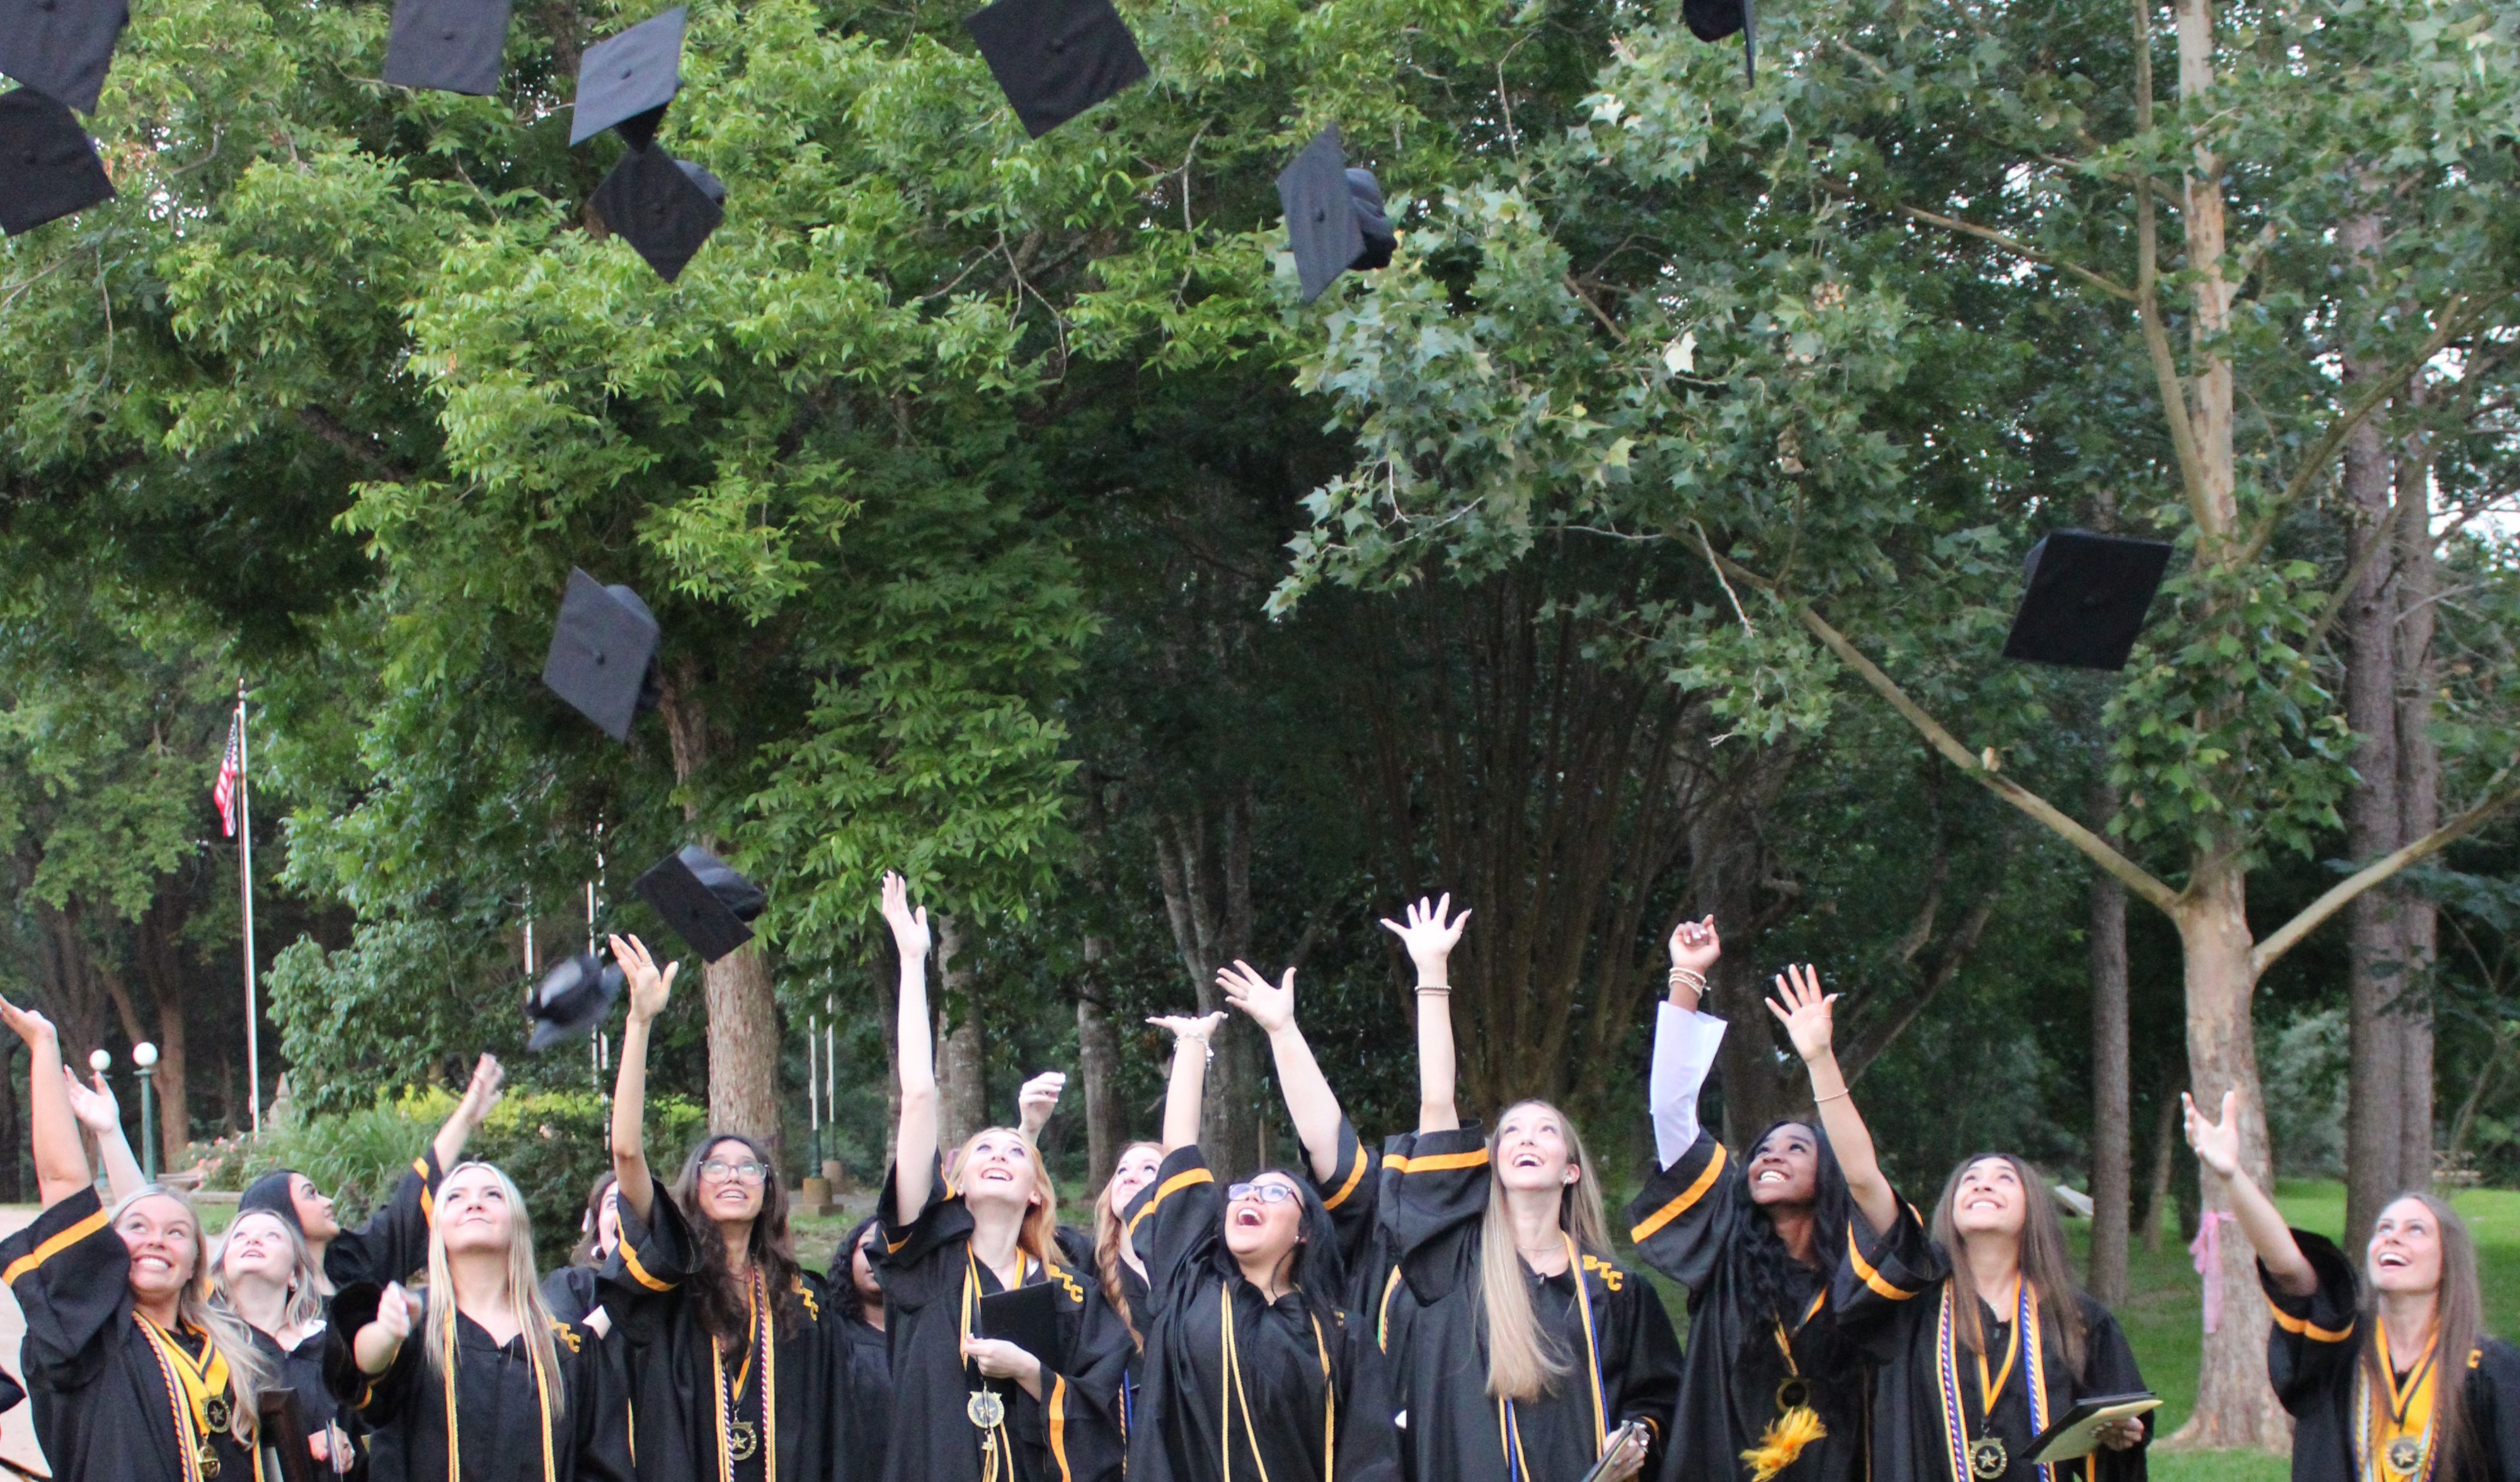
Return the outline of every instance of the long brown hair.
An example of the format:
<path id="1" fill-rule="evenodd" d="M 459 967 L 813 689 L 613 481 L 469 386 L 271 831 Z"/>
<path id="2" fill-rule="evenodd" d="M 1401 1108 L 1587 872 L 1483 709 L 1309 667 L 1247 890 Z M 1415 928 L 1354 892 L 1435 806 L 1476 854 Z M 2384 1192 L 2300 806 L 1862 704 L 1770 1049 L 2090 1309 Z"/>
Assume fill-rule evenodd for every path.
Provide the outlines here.
<path id="1" fill-rule="evenodd" d="M 693 1311 L 703 1332 L 742 1344 L 750 1340 L 750 1306 L 745 1288 L 735 1280 L 715 1219 L 702 1208 L 698 1190 L 701 1165 L 717 1145 L 732 1142 L 745 1148 L 748 1156 L 765 1167 L 760 1210 L 752 1222 L 746 1240 L 746 1255 L 752 1269 L 763 1275 L 779 1336 L 792 1336 L 803 1317 L 795 1293 L 802 1284 L 788 1225 L 788 1202 L 779 1169 L 764 1147 L 744 1135 L 710 1133 L 697 1144 L 670 1190 L 693 1232 L 697 1269 L 692 1285 Z"/>
<path id="2" fill-rule="evenodd" d="M 1982 1355 L 1986 1348 L 1980 1316 L 1981 1297 L 1964 1255 L 1965 1237 L 1957 1229 L 1952 1211 L 1963 1178 L 1972 1167 L 1986 1160 L 2001 1160 L 2013 1169 L 2025 1200 L 2024 1224 L 2019 1237 L 2018 1266 L 2021 1278 L 2031 1283 L 2041 1309 L 2054 1323 L 2072 1372 L 2082 1375 L 2085 1354 L 2085 1324 L 2055 1199 L 2048 1181 L 2028 1161 L 2007 1152 L 1980 1152 L 1960 1160 L 1946 1181 L 1932 1217 L 1932 1236 L 1951 1256 L 1956 1339 L 1970 1352 Z"/>
<path id="3" fill-rule="evenodd" d="M 1489 1179 L 1480 1251 L 1480 1309 L 1487 1345 L 1487 1391 L 1494 1398 L 1527 1401 L 1552 1390 L 1571 1368 L 1546 1336 L 1532 1303 L 1496 1157 L 1505 1120 L 1515 1110 L 1534 1106 L 1553 1118 L 1564 1136 L 1578 1178 L 1560 1190 L 1559 1224 L 1574 1240 L 1580 1263 L 1569 1275 L 1581 1283 L 1580 1256 L 1587 1254 L 1607 1260 L 1610 1248 L 1598 1179 L 1579 1135 L 1563 1111 L 1545 1101 L 1526 1100 L 1506 1108 L 1487 1142 Z"/>
<path id="4" fill-rule="evenodd" d="M 1126 1298 L 1120 1276 L 1123 1241 L 1127 1238 L 1119 1209 L 1113 1204 L 1114 1180 L 1107 1180 L 1095 1202 L 1095 1251 L 1099 1281 L 1106 1299 L 1121 1320 L 1135 1346 L 1143 1351 L 1144 1339 L 1134 1323 L 1134 1314 Z M 1161 1157 L 1161 1145 L 1141 1140 L 1123 1145 L 1114 1161 L 1114 1168 L 1139 1149 L 1151 1148 Z"/>
<path id="5" fill-rule="evenodd" d="M 2446 1451 L 2450 1465 L 2436 1474 L 2481 1475 L 2479 1448 L 2465 1413 L 2464 1392 L 2469 1357 L 2486 1333 L 2474 1240 L 2464 1220 L 2433 1194 L 2409 1190 L 2393 1197 L 2381 1210 L 2411 1198 L 2432 1214 L 2440 1235 L 2440 1281 L 2435 1293 L 2433 1420 L 2437 1449 Z M 2381 1358 L 2378 1340 L 2378 1288 L 2369 1279 L 2367 1248 L 2359 1275 L 2362 1340 L 2360 1363 L 2372 1393 L 2384 1395 L 2393 1379 Z"/>

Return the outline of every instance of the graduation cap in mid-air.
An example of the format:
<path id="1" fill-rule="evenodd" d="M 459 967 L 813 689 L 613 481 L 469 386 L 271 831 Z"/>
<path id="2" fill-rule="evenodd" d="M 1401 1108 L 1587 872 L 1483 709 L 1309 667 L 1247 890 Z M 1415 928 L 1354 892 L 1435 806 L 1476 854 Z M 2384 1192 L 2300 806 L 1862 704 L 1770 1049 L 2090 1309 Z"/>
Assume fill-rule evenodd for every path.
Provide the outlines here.
<path id="1" fill-rule="evenodd" d="M 2025 593 L 2002 651 L 2004 657 L 2067 666 L 2117 671 L 2125 665 L 2173 553 L 2170 544 L 2065 529 L 2051 532 L 2033 547 L 2025 561 Z"/>
<path id="2" fill-rule="evenodd" d="M 13 236 L 113 198 L 115 192 L 84 128 L 67 106 L 29 87 L 0 94 L 0 230 Z"/>
<path id="3" fill-rule="evenodd" d="M 1387 266 L 1396 247 L 1396 237 L 1386 217 L 1381 190 L 1370 171 L 1346 167 L 1335 124 L 1326 127 L 1281 174 L 1277 182 L 1298 269 L 1303 302 L 1313 302 L 1343 271 Z"/>
<path id="4" fill-rule="evenodd" d="M 123 0 L 0 0 L 0 72 L 82 113 L 94 112 L 112 53 L 129 16 Z"/>
<path id="5" fill-rule="evenodd" d="M 998 0 L 964 21 L 995 78 L 1031 137 L 1037 138 L 1150 75 L 1129 28 L 1108 0 Z"/>
<path id="6" fill-rule="evenodd" d="M 511 0 L 397 0 L 382 77 L 389 84 L 479 96 L 495 95 L 499 85 L 503 51 L 511 21 Z"/>
<path id="7" fill-rule="evenodd" d="M 628 242 L 659 276 L 671 284 L 723 220 L 724 184 L 700 165 L 672 158 L 663 149 L 652 146 L 631 151 L 620 159 L 595 192 L 591 202 L 608 227 Z"/>
<path id="8" fill-rule="evenodd" d="M 635 890 L 687 942 L 711 964 L 742 947 L 754 935 L 746 923 L 758 917 L 766 906 L 766 897 L 759 887 L 705 849 L 691 844 L 654 866 L 637 879 Z"/>
<path id="9" fill-rule="evenodd" d="M 538 1053 L 566 1042 L 582 1038 L 605 1017 L 622 990 L 626 978 L 618 966 L 601 963 L 592 952 L 577 955 L 552 967 L 528 994 L 525 1010 L 535 1024 L 527 1049 Z"/>
<path id="10" fill-rule="evenodd" d="M 1745 79 L 1755 81 L 1756 28 L 1755 0 L 1683 0 L 1683 18 L 1689 30 L 1700 40 L 1711 42 L 1721 40 L 1737 32 L 1743 34 Z"/>
<path id="11" fill-rule="evenodd" d="M 625 741 L 636 714 L 656 704 L 660 689 L 653 666 L 661 629 L 645 604 L 626 585 L 603 585 L 582 570 L 573 569 L 552 637 L 542 677 L 544 684 L 613 738 Z"/>
<path id="12" fill-rule="evenodd" d="M 665 110 L 680 89 L 679 67 L 687 19 L 687 9 L 679 5 L 587 49 L 580 64 L 569 144 L 576 145 L 608 128 L 616 128 L 633 149 L 645 150 L 652 141 Z"/>

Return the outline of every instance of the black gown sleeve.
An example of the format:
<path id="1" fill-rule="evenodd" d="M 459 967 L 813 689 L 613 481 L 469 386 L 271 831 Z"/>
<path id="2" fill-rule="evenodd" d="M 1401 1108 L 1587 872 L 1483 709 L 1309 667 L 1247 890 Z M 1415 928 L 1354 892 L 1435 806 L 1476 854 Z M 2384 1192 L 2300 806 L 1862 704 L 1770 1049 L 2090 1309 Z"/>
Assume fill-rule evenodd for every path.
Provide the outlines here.
<path id="1" fill-rule="evenodd" d="M 665 1339 L 679 1316 L 682 1288 L 698 1266 L 692 1234 L 677 1203 L 660 1187 L 654 1190 L 649 1215 L 643 1219 L 626 1198 L 619 1204 L 620 1235 L 598 1280 L 597 1299 L 608 1308 L 622 1330 L 644 1344 Z"/>
<path id="2" fill-rule="evenodd" d="M 421 1361 L 420 1347 L 427 1315 L 415 1319 L 412 1330 L 384 1374 L 370 1376 L 357 1368 L 353 1346 L 357 1332 L 375 1320 L 383 1292 L 382 1284 L 362 1281 L 339 1290 L 332 1299 L 328 1313 L 325 1369 L 326 1381 L 334 1396 L 372 1428 L 385 1426 L 398 1418 L 409 1405 Z"/>
<path id="3" fill-rule="evenodd" d="M 1695 1142 L 1676 1162 L 1657 1171 L 1627 1208 L 1631 1239 L 1644 1263 L 1687 1288 L 1692 1312 L 1721 1266 L 1733 1192 L 1740 1179 L 1735 1160 L 1709 1129 L 1701 1128 Z"/>
<path id="4" fill-rule="evenodd" d="M 2324 1392 L 2355 1360 L 2358 1318 L 2356 1275 L 2352 1264 L 2330 1239 L 2296 1229 L 2290 1233 L 2317 1275 L 2317 1290 L 2299 1297 L 2282 1291 L 2259 1262 L 2260 1281 L 2272 1310 L 2268 1355 L 2269 1378 L 2286 1412 L 2297 1415 L 2319 1402 Z"/>
<path id="5" fill-rule="evenodd" d="M 1220 1238 L 1223 1193 L 1196 1145 L 1175 1149 L 1164 1158 L 1154 1182 L 1139 1193 L 1124 1216 L 1126 1229 L 1148 1278 L 1148 1319 L 1183 1299 L 1187 1285 L 1207 1269 Z"/>
<path id="6" fill-rule="evenodd" d="M 1639 1476 L 1658 1476 L 1665 1448 L 1673 1429 L 1681 1383 L 1682 1350 L 1666 1310 L 1651 1284 L 1639 1275 L 1587 1254 L 1584 1265 L 1599 1277 L 1606 1290 L 1611 1342 L 1605 1360 L 1619 1386 L 1618 1404 L 1608 1417 L 1612 1430 L 1632 1420 L 1642 1420 L 1650 1428 L 1647 1457 Z"/>
<path id="7" fill-rule="evenodd" d="M 899 1309 L 918 1310 L 947 1290 L 959 1294 L 964 1272 L 934 1258 L 955 1242 L 968 1240 L 972 1229 L 971 1217 L 961 1199 L 950 1197 L 939 1157 L 932 1166 L 927 1200 L 914 1220 L 905 1226 L 896 1222 L 898 1168 L 890 1169 L 878 1197 L 880 1218 L 879 1256 L 872 1263 L 878 1267 L 887 1302 Z"/>
<path id="8" fill-rule="evenodd" d="M 0 1272 L 23 1312 L 25 1323 L 21 1364 L 27 1380 L 57 1390 L 76 1389 L 98 1378 L 110 1357 L 112 1337 L 128 1306 L 129 1252 L 121 1237 L 111 1229 L 101 1199 L 91 1187 L 43 1210 L 34 1222 L 0 1244 Z"/>
<path id="9" fill-rule="evenodd" d="M 361 1282 L 382 1283 L 403 1280 L 428 1264 L 428 1242 L 433 1219 L 435 1192 L 443 1177 L 433 1147 L 423 1151 L 399 1181 L 393 1195 L 357 1230 L 340 1233 L 328 1244 L 324 1259 L 325 1276 L 338 1288 Z"/>
<path id="10" fill-rule="evenodd" d="M 2467 1404 L 2467 1425 L 2483 1463 L 2483 1482 L 2511 1482 L 2520 1476 L 2520 1350 L 2498 1338 L 2484 1337 L 2472 1354 L 2463 1396 Z"/>
<path id="11" fill-rule="evenodd" d="M 1335 1475 L 1350 1482 L 1399 1482 L 1401 1471 L 1399 1433 L 1392 1421 L 1399 1406 L 1391 1397 L 1389 1368 L 1376 1348 L 1371 1322 L 1349 1312 L 1333 1313 L 1337 1325 L 1330 1337 L 1338 1404 Z"/>
<path id="12" fill-rule="evenodd" d="M 2137 1393 L 2147 1389 L 2126 1333 L 2109 1310 L 2087 1293 L 2077 1293 L 2086 1328 L 2084 1366 L 2077 1393 L 2088 1396 Z M 2096 1453 L 2091 1482 L 2145 1482 L 2148 1475 L 2148 1448 L 2153 1435 L 2154 1415 L 2140 1417 L 2145 1437 L 2139 1445 L 2121 1451 L 2103 1449 Z"/>
<path id="13" fill-rule="evenodd" d="M 628 1438 L 627 1393 L 615 1380 L 617 1370 L 604 1362 L 606 1352 L 598 1335 L 575 1322 L 555 1319 L 553 1325 L 555 1346 L 562 1361 L 566 1422 L 574 1432 L 575 1482 L 637 1482 Z"/>
<path id="14" fill-rule="evenodd" d="M 1875 1362 L 1890 1362 L 1902 1352 L 1907 1342 L 1905 1320 L 1933 1311 L 1939 1287 L 1952 1272 L 1948 1253 L 1926 1234 L 1918 1211 L 1904 1199 L 1894 1199 L 1897 1210 L 1891 1229 L 1875 1235 L 1860 1210 L 1850 1215 L 1845 1248 L 1839 1255 L 1831 1280 L 1830 1301 L 1839 1333 L 1861 1346 Z"/>
<path id="15" fill-rule="evenodd" d="M 1382 1164 L 1381 1155 L 1362 1145 L 1353 1127 L 1342 1118 L 1338 1131 L 1337 1164 L 1330 1179 L 1313 1181 L 1337 1236 L 1344 1268 L 1354 1274 L 1369 1264 L 1377 1229 Z M 1309 1175 L 1313 1169 L 1309 1155 L 1304 1160 L 1304 1171 Z"/>
<path id="16" fill-rule="evenodd" d="M 1422 1305 L 1439 1301 L 1471 1276 L 1478 1228 L 1487 1206 L 1490 1170 L 1484 1132 L 1477 1122 L 1467 1122 L 1458 1129 L 1395 1139 L 1384 1164 L 1397 1175 L 1390 1187 L 1389 1226 L 1400 1269 L 1413 1296 Z"/>

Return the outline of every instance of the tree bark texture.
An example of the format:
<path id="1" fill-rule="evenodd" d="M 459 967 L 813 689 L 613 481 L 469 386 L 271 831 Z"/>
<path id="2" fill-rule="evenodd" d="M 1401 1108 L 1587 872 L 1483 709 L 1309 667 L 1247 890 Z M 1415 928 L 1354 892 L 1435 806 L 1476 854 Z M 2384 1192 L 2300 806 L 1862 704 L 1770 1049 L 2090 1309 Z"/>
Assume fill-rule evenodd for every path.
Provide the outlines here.
<path id="1" fill-rule="evenodd" d="M 2092 1293 L 2112 1308 L 2126 1301 L 2132 1175 L 2129 997 L 2125 887 L 2103 872 L 2092 873 L 2088 921 L 2091 981 L 2092 1109 L 2091 1194 L 2093 1212 L 2088 1281 Z M 2093 788 L 2092 817 L 2103 821 L 2117 814 L 2116 791 L 2104 783 Z"/>
<path id="2" fill-rule="evenodd" d="M 2176 1090 L 2166 1090 L 2159 1103 L 2155 1121 L 2147 1195 L 2140 1220 L 2142 1248 L 2149 1256 L 2160 1253 L 2162 1230 L 2171 1208 L 2175 1153 L 2181 1111 Z"/>
<path id="3" fill-rule="evenodd" d="M 1177 954 L 1189 977 L 1198 1012 L 1205 1013 L 1227 1008 L 1215 981 L 1218 968 L 1250 957 L 1253 924 L 1250 880 L 1251 793 L 1247 781 L 1196 801 L 1161 810 L 1154 831 L 1157 868 Z M 1211 1041 L 1215 1056 L 1206 1078 L 1202 1108 L 1202 1143 L 1219 1177 L 1241 1178 L 1260 1167 L 1258 1094 L 1261 1088 L 1257 1037 L 1245 1016 L 1230 1010 Z"/>
<path id="4" fill-rule="evenodd" d="M 2401 839 L 2424 838 L 2441 826 L 2441 766 L 2431 727 L 2439 684 L 2434 648 L 2436 578 L 2430 523 L 2431 450 L 2422 433 L 2412 433 L 2402 440 L 2398 471 L 2402 516 L 2394 533 L 2398 625 L 2393 648 L 2397 658 L 2397 795 Z M 2400 908 L 2402 980 L 2406 986 L 2399 1012 L 2400 1049 L 2403 1053 L 2400 1179 L 2404 1188 L 2427 1190 L 2433 1183 L 2436 1090 L 2431 980 L 2438 953 L 2438 918 L 2436 905 L 2416 891 L 2401 891 Z M 2410 407 L 2419 406 L 2425 392 L 2420 376 L 2410 382 L 2405 395 Z"/>
<path id="5" fill-rule="evenodd" d="M 1109 990 L 1101 967 L 1109 955 L 1107 939 L 1088 935 L 1083 946 L 1087 974 L 1076 1001 L 1079 1065 L 1087 1123 L 1090 1189 L 1099 1192 L 1110 1178 L 1125 1139 L 1125 1111 L 1115 1083 L 1120 1050 L 1118 1033 L 1104 999 Z"/>
<path id="6" fill-rule="evenodd" d="M 142 917 L 139 938 L 141 975 L 149 989 L 157 1012 L 159 1060 L 154 1074 L 154 1095 L 158 1098 L 161 1170 L 181 1168 L 190 1141 L 191 1109 L 188 1079 L 189 1024 L 183 990 L 179 935 L 185 915 L 179 898 L 161 891 Z"/>
<path id="7" fill-rule="evenodd" d="M 1789 1079 L 1771 1017 L 1760 1006 L 1763 998 L 1756 942 L 1764 921 L 1756 887 L 1771 866 L 1761 839 L 1760 816 L 1781 787 L 1793 760 L 1790 748 L 1780 746 L 1744 758 L 1732 782 L 1705 808 L 1693 811 L 1687 824 L 1691 916 L 1714 915 L 1728 947 L 1710 974 L 1709 1009 L 1732 1021 L 1719 1052 L 1725 1140 L 1740 1148 L 1772 1122 L 1809 1109 L 1807 1088 Z"/>
<path id="8" fill-rule="evenodd" d="M 949 1158 L 964 1142 L 992 1123 L 989 1117 L 985 1080 L 986 1054 L 984 1017 L 955 917 L 941 913 L 935 917 L 939 990 L 936 1071 L 939 1088 L 940 1144 Z"/>

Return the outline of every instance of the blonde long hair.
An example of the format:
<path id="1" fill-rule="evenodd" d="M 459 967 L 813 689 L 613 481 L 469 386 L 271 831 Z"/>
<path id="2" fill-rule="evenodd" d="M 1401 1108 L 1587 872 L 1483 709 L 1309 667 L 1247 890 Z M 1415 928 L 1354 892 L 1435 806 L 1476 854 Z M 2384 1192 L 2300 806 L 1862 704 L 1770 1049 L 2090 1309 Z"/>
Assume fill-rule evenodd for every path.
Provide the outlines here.
<path id="1" fill-rule="evenodd" d="M 282 1326 L 303 1329 L 326 1317 L 326 1303 L 320 1272 L 300 1229 L 275 1211 L 255 1208 L 239 1214 L 224 1233 L 211 1263 L 212 1280 L 217 1296 L 228 1302 L 223 1255 L 244 1222 L 260 1216 L 278 1230 L 291 1257 L 288 1292 L 281 1319 Z"/>
<path id="2" fill-rule="evenodd" d="M 1029 1205 L 1018 1228 L 1017 1247 L 1049 1267 L 1057 1250 L 1057 1196 L 1054 1182 L 1037 1146 L 1016 1128 L 993 1127 L 977 1130 L 961 1145 L 950 1167 L 958 1172 L 968 1164 L 974 1145 L 983 1138 L 999 1133 L 1013 1138 L 1022 1147 L 1034 1177 L 1037 1200 Z M 961 1193 L 965 1186 L 949 1177 L 949 1193 Z"/>
<path id="3" fill-rule="evenodd" d="M 252 1329 L 231 1311 L 210 1302 L 212 1266 L 198 1210 L 185 1192 L 161 1184 L 150 1184 L 115 1203 L 109 1216 L 109 1228 L 117 1227 L 124 1213 L 141 1200 L 154 1197 L 168 1199 L 181 1207 L 192 1226 L 196 1246 L 194 1269 L 186 1276 L 177 1300 L 177 1324 L 203 1332 L 216 1355 L 227 1363 L 232 1403 L 229 1433 L 249 1450 L 253 1447 L 260 1398 L 277 1381 L 272 1367 L 253 1341 Z"/>
<path id="4" fill-rule="evenodd" d="M 1119 1277 L 1123 1244 L 1128 1238 L 1120 1210 L 1112 1199 L 1116 1180 L 1107 1181 L 1095 1201 L 1095 1247 L 1098 1280 L 1110 1306 L 1118 1314 L 1136 1348 L 1144 1349 L 1144 1338 L 1137 1327 Z M 1115 1159 L 1115 1166 L 1141 1148 L 1151 1148 L 1161 1157 L 1162 1145 L 1142 1140 L 1124 1145 Z"/>
<path id="5" fill-rule="evenodd" d="M 507 1297 L 517 1317 L 541 1386 L 547 1414 L 555 1420 L 562 1414 L 564 1397 L 554 1333 L 558 1322 L 541 1296 L 529 1212 L 518 1185 L 496 1165 L 475 1160 L 460 1163 L 441 1179 L 440 1189 L 471 1169 L 483 1169 L 497 1181 L 512 1213 L 506 1267 Z M 442 1221 L 432 1221 L 428 1244 L 428 1284 L 432 1297 L 426 1315 L 428 1328 L 423 1347 L 424 1358 L 442 1383 L 452 1389 L 457 1359 L 456 1301 Z"/>
<path id="6" fill-rule="evenodd" d="M 1571 1276 L 1581 1283 L 1580 1256 L 1609 1257 L 1610 1247 L 1598 1180 L 1588 1153 L 1571 1121 L 1554 1105 L 1534 1100 L 1508 1106 L 1487 1142 L 1489 1184 L 1482 1227 L 1479 1280 L 1482 1325 L 1487 1345 L 1487 1393 L 1497 1399 L 1529 1401 L 1552 1390 L 1570 1371 L 1570 1361 L 1545 1335 L 1531 1297 L 1496 1158 L 1505 1120 L 1515 1110 L 1534 1106 L 1553 1118 L 1565 1140 L 1579 1178 L 1561 1190 L 1559 1223 L 1577 1246 L 1578 1264 Z"/>

